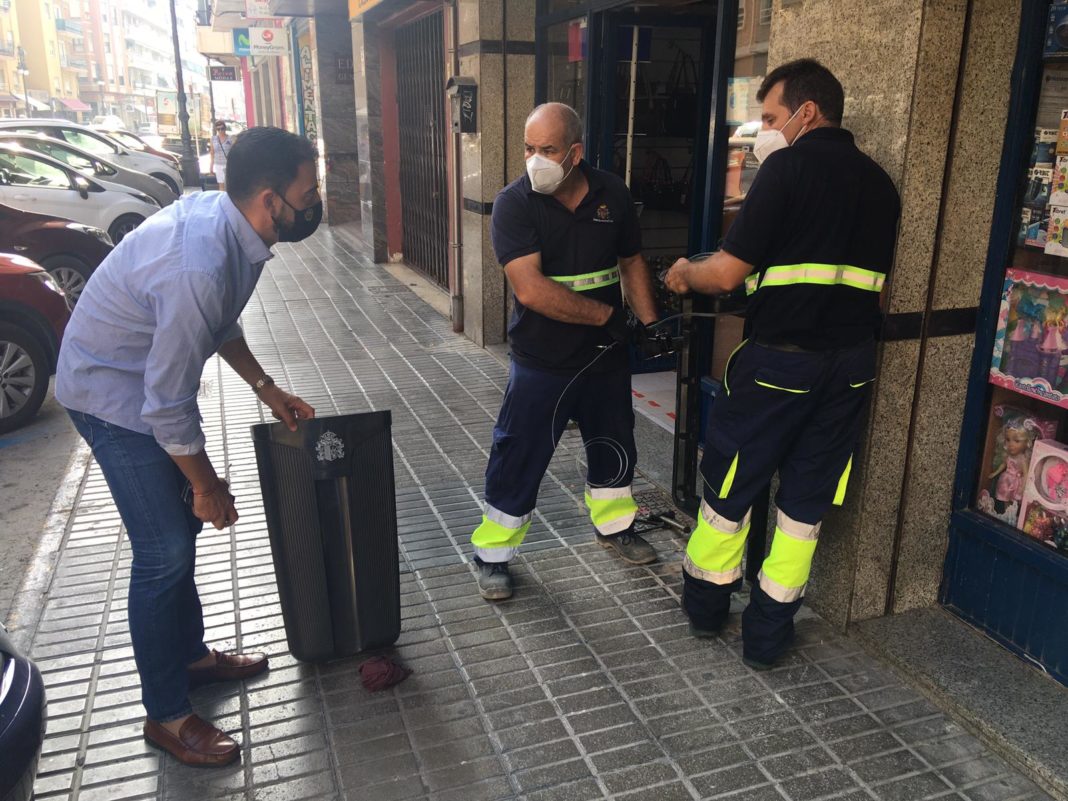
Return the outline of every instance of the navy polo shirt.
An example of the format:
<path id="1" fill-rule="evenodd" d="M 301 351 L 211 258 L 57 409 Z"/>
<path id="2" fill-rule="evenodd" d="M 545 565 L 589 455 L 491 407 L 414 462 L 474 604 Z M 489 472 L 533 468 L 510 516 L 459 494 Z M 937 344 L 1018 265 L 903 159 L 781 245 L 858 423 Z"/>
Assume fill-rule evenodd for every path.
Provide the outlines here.
<path id="1" fill-rule="evenodd" d="M 492 243 L 499 263 L 505 265 L 520 257 L 540 252 L 542 273 L 548 277 L 584 275 L 615 267 L 619 259 L 633 256 L 641 250 L 641 229 L 628 187 L 617 175 L 594 168 L 582 160 L 577 168 L 582 170 L 589 185 L 587 194 L 573 213 L 552 196 L 535 192 L 526 174 L 501 190 L 493 204 L 491 232 Z M 612 341 L 602 327 L 559 322 L 527 308 L 516 299 L 508 331 L 513 359 L 524 365 L 554 371 L 582 370 L 603 351 L 600 347 Z M 622 308 L 621 285 L 616 283 L 583 291 L 585 297 Z M 627 367 L 627 350 L 616 346 L 591 366 L 591 372 Z"/>
<path id="2" fill-rule="evenodd" d="M 831 127 L 813 129 L 789 147 L 773 152 L 762 164 L 740 210 L 723 243 L 723 250 L 756 267 L 748 283 L 760 282 L 747 307 L 747 335 L 769 344 L 789 344 L 812 350 L 845 348 L 873 339 L 880 324 L 879 292 L 871 289 L 878 277 L 890 274 L 900 210 L 899 196 L 886 171 L 856 147 L 850 131 Z"/>

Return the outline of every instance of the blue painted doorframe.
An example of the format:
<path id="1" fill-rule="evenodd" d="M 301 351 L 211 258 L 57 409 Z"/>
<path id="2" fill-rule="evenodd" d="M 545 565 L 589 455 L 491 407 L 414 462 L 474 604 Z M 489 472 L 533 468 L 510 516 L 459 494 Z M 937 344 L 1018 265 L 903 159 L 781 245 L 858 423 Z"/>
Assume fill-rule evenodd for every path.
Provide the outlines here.
<path id="1" fill-rule="evenodd" d="M 1009 263 L 1019 222 L 1018 212 L 1020 192 L 1032 142 L 1043 65 L 1041 59 L 1049 3 L 1023 2 L 1021 26 L 1011 84 L 1014 90 L 1009 109 L 979 313 L 976 339 L 961 434 L 947 552 L 939 599 L 951 611 L 1063 684 L 1068 684 L 1068 636 L 1065 632 L 1065 613 L 1068 608 L 1068 560 L 1010 527 L 971 509 L 978 476 L 991 386 L 988 379 L 1005 270 Z"/>

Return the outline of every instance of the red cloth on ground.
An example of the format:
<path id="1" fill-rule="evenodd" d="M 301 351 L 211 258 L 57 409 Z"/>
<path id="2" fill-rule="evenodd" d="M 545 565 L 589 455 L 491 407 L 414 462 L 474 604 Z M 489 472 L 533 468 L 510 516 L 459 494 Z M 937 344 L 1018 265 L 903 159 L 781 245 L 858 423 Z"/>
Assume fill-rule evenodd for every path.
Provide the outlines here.
<path id="1" fill-rule="evenodd" d="M 383 656 L 376 656 L 359 665 L 359 671 L 363 685 L 369 690 L 375 692 L 385 690 L 401 682 L 411 674 L 413 670 L 402 666 Z"/>

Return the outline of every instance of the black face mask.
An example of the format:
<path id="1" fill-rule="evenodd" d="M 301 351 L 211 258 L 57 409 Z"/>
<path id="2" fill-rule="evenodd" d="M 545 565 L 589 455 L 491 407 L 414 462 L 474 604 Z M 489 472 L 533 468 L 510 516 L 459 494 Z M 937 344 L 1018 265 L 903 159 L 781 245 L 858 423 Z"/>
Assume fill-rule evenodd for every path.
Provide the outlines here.
<path id="1" fill-rule="evenodd" d="M 308 237 L 316 231 L 322 219 L 323 207 L 322 200 L 302 210 L 294 208 L 283 196 L 279 195 L 283 202 L 294 211 L 294 222 L 287 226 L 280 223 L 276 217 L 273 221 L 280 242 L 298 242 Z"/>

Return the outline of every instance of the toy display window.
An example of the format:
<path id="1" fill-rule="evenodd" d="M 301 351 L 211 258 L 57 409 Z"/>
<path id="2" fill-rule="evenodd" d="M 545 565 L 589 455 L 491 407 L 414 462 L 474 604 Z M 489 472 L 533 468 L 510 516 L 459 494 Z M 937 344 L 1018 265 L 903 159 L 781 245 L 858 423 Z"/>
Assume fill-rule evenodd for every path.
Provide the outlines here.
<path id="1" fill-rule="evenodd" d="M 1058 33 L 1062 26 L 1068 32 L 1068 3 L 1051 4 L 1049 27 L 1029 162 L 1021 178 L 1018 196 L 1019 225 L 1004 279 L 989 378 L 991 385 L 984 450 L 976 481 L 974 507 L 1057 552 L 1068 556 L 1068 37 Z"/>

